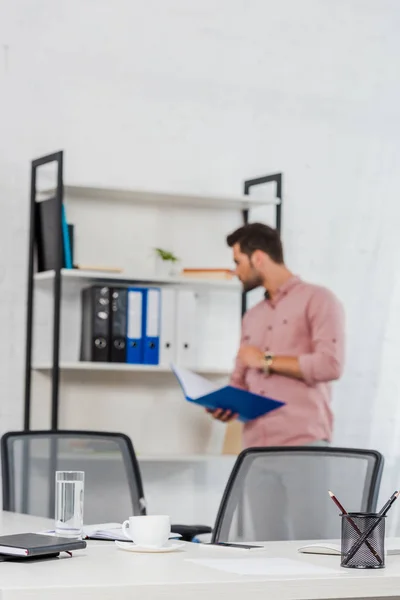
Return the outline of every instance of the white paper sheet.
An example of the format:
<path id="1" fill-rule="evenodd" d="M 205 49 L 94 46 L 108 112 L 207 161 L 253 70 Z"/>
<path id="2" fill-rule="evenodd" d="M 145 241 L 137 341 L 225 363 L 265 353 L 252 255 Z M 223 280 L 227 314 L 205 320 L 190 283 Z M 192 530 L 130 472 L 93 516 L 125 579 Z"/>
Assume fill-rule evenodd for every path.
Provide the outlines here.
<path id="1" fill-rule="evenodd" d="M 221 387 L 203 377 L 187 369 L 172 365 L 172 369 L 179 381 L 183 389 L 185 396 L 194 400 L 213 392 Z"/>
<path id="2" fill-rule="evenodd" d="M 305 546 L 299 548 L 298 551 L 301 553 L 317 554 L 340 555 L 341 553 L 340 544 L 331 544 L 322 542 L 320 543 L 312 544 Z"/>
<path id="3" fill-rule="evenodd" d="M 316 566 L 312 564 L 285 558 L 269 558 L 250 558 L 228 559 L 187 559 L 188 561 L 203 566 L 234 574 L 244 575 L 277 576 L 312 575 L 320 575 L 338 573 L 340 569 L 335 569 Z"/>

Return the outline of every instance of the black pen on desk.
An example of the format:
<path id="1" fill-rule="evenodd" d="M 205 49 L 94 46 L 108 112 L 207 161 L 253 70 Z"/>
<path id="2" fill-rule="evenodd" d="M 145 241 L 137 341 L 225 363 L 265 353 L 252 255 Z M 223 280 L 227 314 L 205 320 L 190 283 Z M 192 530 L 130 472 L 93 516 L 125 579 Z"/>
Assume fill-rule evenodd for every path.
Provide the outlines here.
<path id="1" fill-rule="evenodd" d="M 343 562 L 343 563 L 347 563 L 351 560 L 371 534 L 380 522 L 382 518 L 384 518 L 399 495 L 400 491 L 395 491 L 390 498 L 382 508 L 378 514 L 375 522 L 369 527 L 352 547 L 347 554 Z"/>

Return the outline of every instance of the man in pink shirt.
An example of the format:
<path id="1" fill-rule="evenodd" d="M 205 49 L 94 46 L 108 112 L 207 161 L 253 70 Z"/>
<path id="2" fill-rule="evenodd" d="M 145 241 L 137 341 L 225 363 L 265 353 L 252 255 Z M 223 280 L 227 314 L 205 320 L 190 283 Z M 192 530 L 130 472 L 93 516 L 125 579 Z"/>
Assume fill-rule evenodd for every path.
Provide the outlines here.
<path id="1" fill-rule="evenodd" d="M 228 236 L 227 241 L 233 252 L 237 275 L 247 292 L 262 285 L 266 291 L 264 300 L 246 312 L 243 319 L 241 341 L 234 371 L 231 378 L 231 385 L 286 402 L 285 406 L 246 424 L 243 435 L 244 447 L 267 446 L 321 445 L 330 443 L 332 437 L 333 419 L 331 407 L 331 382 L 339 378 L 342 372 L 344 359 L 344 314 L 342 306 L 336 297 L 326 288 L 305 282 L 293 275 L 284 263 L 282 245 L 278 232 L 267 225 L 255 223 L 243 226 Z M 212 413 L 215 418 L 225 422 L 237 417 L 229 411 L 217 410 Z"/>

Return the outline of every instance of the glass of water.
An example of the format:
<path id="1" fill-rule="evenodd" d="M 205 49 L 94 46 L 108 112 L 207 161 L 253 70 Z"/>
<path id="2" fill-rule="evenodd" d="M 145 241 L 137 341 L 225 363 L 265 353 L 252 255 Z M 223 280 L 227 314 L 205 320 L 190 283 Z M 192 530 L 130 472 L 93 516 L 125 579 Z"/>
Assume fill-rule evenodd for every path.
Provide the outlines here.
<path id="1" fill-rule="evenodd" d="M 56 471 L 55 510 L 55 529 L 56 535 L 74 538 L 81 538 L 83 533 L 83 510 L 84 488 L 84 472 L 80 471 Z"/>

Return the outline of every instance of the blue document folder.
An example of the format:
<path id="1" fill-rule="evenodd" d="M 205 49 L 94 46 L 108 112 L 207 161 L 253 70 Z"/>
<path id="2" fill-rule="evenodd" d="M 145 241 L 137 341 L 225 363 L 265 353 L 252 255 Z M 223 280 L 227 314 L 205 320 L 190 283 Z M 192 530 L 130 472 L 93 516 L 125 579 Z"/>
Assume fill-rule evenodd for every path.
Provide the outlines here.
<path id="1" fill-rule="evenodd" d="M 126 362 L 130 364 L 143 364 L 143 334 L 145 323 L 144 317 L 145 299 L 143 288 L 137 287 L 130 287 L 128 290 L 127 315 L 127 345 Z"/>
<path id="2" fill-rule="evenodd" d="M 206 408 L 215 409 L 219 408 L 226 409 L 238 414 L 238 419 L 242 422 L 247 422 L 255 419 L 283 406 L 286 403 L 256 394 L 230 386 L 219 387 L 212 382 L 186 369 L 173 365 L 171 368 L 177 378 L 180 385 L 187 400 Z"/>
<path id="3" fill-rule="evenodd" d="M 143 363 L 150 365 L 158 365 L 159 361 L 160 345 L 159 347 L 160 337 L 160 318 L 161 292 L 160 288 L 147 288 L 143 290 L 144 296 L 143 343 Z"/>

